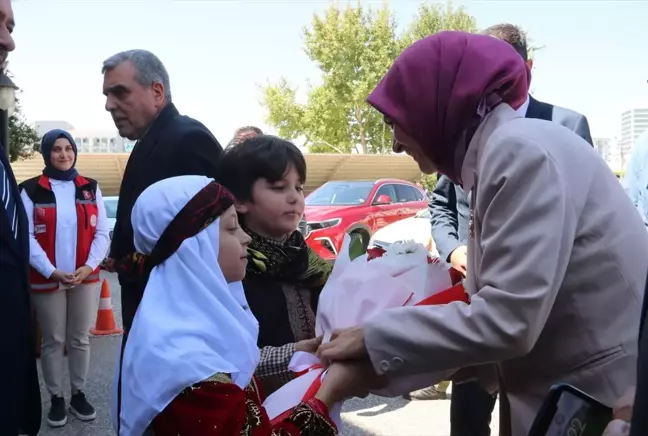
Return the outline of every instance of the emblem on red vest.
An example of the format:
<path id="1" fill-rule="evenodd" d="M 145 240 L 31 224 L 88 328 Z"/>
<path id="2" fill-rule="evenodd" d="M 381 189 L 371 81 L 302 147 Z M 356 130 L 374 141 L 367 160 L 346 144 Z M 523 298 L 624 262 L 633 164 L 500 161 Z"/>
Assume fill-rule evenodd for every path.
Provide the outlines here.
<path id="1" fill-rule="evenodd" d="M 43 208 L 37 208 L 36 207 L 35 212 L 38 217 L 45 217 L 46 213 L 45 209 Z"/>
<path id="2" fill-rule="evenodd" d="M 84 199 L 87 200 L 92 200 L 94 199 L 94 195 L 92 191 L 84 190 L 83 193 Z"/>

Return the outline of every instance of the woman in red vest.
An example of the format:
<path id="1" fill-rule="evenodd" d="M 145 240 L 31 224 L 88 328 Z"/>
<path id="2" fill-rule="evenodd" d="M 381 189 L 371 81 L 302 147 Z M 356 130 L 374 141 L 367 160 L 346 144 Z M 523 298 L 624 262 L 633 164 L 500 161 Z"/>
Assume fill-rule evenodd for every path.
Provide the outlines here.
<path id="1" fill-rule="evenodd" d="M 64 368 L 64 348 L 67 343 L 71 386 L 70 412 L 81 420 L 88 421 L 96 418 L 95 408 L 85 399 L 84 391 L 90 358 L 89 330 L 96 312 L 96 290 L 99 280 L 99 264 L 104 258 L 109 246 L 109 227 L 101 192 L 96 181 L 79 175 L 75 167 L 77 156 L 76 143 L 68 132 L 56 129 L 44 135 L 41 145 L 45 166 L 42 175 L 23 182 L 21 194 L 29 220 L 30 242 L 30 273 L 31 297 L 42 332 L 43 339 L 41 360 L 44 380 L 51 397 L 51 406 L 47 421 L 51 427 L 61 427 L 68 422 L 62 387 Z"/>

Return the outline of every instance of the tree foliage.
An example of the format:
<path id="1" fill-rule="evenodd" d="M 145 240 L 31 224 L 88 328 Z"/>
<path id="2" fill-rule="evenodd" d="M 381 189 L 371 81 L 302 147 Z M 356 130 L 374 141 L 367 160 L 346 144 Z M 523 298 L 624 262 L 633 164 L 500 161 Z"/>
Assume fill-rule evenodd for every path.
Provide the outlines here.
<path id="1" fill-rule="evenodd" d="M 391 134 L 382 121 L 382 116 L 364 101 L 386 72 L 402 49 L 419 39 L 442 30 L 460 30 L 472 32 L 476 30 L 476 20 L 461 8 L 455 8 L 450 2 L 444 6 L 424 4 L 420 6 L 417 16 L 403 32 L 398 34 L 395 16 L 386 4 L 376 10 L 361 5 L 342 8 L 331 6 L 321 15 L 314 16 L 311 26 L 304 29 L 304 52 L 321 70 L 321 83 L 307 91 L 307 102 L 303 104 L 297 101 L 297 88 L 282 78 L 275 84 L 269 84 L 263 88 L 262 103 L 266 110 L 266 122 L 277 130 L 279 135 L 292 140 L 302 139 L 311 152 L 358 153 L 383 153 L 391 149 Z"/>
<path id="2" fill-rule="evenodd" d="M 16 97 L 16 105 L 13 113 L 8 120 L 8 124 L 9 136 L 8 134 L 10 160 L 13 162 L 19 158 L 27 158 L 32 156 L 34 152 L 38 150 L 39 146 L 39 137 L 36 131 L 25 119 L 19 99 Z M 1 67 L 9 77 L 13 79 L 13 75 L 7 68 L 7 63 Z"/>
<path id="3" fill-rule="evenodd" d="M 435 173 L 433 174 L 421 174 L 419 181 L 421 182 L 421 183 L 427 190 L 431 192 L 435 189 L 438 175 Z"/>
<path id="4" fill-rule="evenodd" d="M 31 156 L 38 148 L 39 137 L 36 131 L 26 120 L 23 114 L 18 100 L 17 99 L 15 112 L 9 118 L 9 136 L 10 156 L 11 162 L 19 158 L 26 158 Z"/>
<path id="5" fill-rule="evenodd" d="M 432 34 L 447 30 L 457 30 L 469 32 L 477 32 L 477 26 L 476 19 L 470 15 L 462 8 L 454 8 L 452 3 L 448 2 L 445 6 L 438 4 L 422 4 L 419 8 L 417 16 L 410 25 L 407 32 L 401 37 L 401 48 L 403 49 L 415 42 Z"/>

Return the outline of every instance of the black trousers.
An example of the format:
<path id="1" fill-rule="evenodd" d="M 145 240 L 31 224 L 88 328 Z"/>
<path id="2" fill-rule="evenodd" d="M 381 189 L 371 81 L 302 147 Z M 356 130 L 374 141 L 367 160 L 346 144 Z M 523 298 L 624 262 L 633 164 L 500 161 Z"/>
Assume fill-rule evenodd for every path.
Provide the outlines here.
<path id="1" fill-rule="evenodd" d="M 459 384 L 453 384 L 451 400 L 451 436 L 491 436 L 490 426 L 492 413 L 496 402 L 497 396 L 491 394 L 484 389 L 479 382 L 475 381 Z"/>
<path id="2" fill-rule="evenodd" d="M 143 293 L 143 288 L 141 282 L 135 278 L 120 273 L 119 277 L 119 281 L 121 289 L 121 302 L 123 326 L 127 334 L 130 329 L 140 301 Z"/>

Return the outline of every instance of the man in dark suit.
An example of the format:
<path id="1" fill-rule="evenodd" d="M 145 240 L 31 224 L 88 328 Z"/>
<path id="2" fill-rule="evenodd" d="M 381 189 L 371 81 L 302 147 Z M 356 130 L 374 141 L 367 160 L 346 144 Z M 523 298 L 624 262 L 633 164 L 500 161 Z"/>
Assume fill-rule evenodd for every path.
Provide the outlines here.
<path id="1" fill-rule="evenodd" d="M 131 218 L 131 211 L 139 195 L 149 186 L 163 179 L 183 175 L 201 175 L 216 178 L 217 163 L 222 151 L 222 147 L 207 128 L 198 121 L 180 114 L 172 102 L 168 73 L 160 60 L 153 54 L 144 50 L 131 50 L 116 54 L 104 61 L 102 71 L 104 75 L 103 92 L 106 97 L 106 109 L 110 113 L 121 136 L 137 141 L 128 161 L 121 184 L 116 221 L 110 253 L 105 265 L 110 271 L 122 259 L 135 251 Z M 122 317 L 125 330 L 130 329 L 143 290 L 135 276 L 121 271 L 119 275 L 122 300 Z"/>
<path id="2" fill-rule="evenodd" d="M 7 144 L 0 144 L 0 328 L 2 332 L 0 344 L 1 353 L 0 372 L 3 376 L 3 398 L 0 402 L 0 435 L 15 436 L 19 434 L 35 435 L 40 431 L 41 417 L 41 404 L 35 354 L 29 295 L 29 240 L 27 219 L 14 175 L 7 157 Z M 10 0 L 0 0 L 0 65 L 4 65 L 9 51 L 13 51 L 15 47 L 11 34 L 15 25 L 12 8 Z"/>
<path id="3" fill-rule="evenodd" d="M 433 239 L 442 258 L 446 259 L 454 267 L 465 274 L 467 263 L 468 222 L 470 205 L 467 193 L 445 176 L 439 175 L 436 187 L 433 193 L 430 206 Z M 451 400 L 451 436 L 475 436 L 490 435 L 490 421 L 496 398 L 488 393 L 476 381 L 454 385 Z M 517 111 L 528 118 L 542 119 L 558 123 L 568 128 L 592 144 L 588 123 L 585 116 L 568 109 L 541 102 L 529 96 L 528 101 Z M 485 29 L 484 33 L 505 41 L 514 47 L 531 69 L 533 61 L 528 58 L 526 35 L 518 28 L 510 24 L 499 24 Z M 428 393 L 424 390 L 411 395 L 424 397 Z"/>

